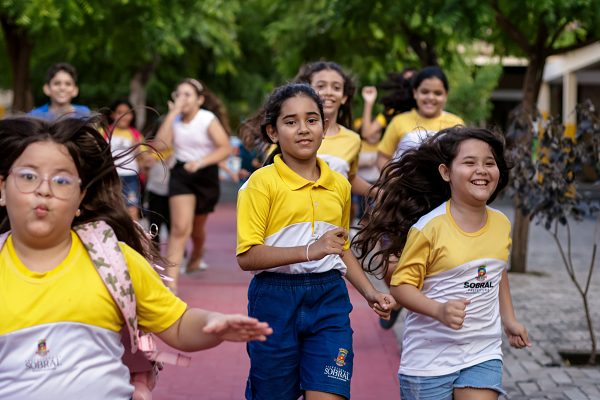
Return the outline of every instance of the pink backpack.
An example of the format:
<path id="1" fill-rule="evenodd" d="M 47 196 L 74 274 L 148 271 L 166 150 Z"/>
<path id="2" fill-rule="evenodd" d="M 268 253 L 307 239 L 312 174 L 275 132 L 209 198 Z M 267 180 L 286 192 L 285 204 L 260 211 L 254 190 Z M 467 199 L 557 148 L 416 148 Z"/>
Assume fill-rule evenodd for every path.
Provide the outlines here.
<path id="1" fill-rule="evenodd" d="M 151 392 L 156 384 L 158 371 L 162 369 L 164 363 L 182 366 L 189 366 L 190 358 L 182 355 L 158 351 L 152 335 L 141 332 L 138 328 L 138 322 L 136 312 L 136 300 L 126 262 L 114 232 L 108 224 L 102 221 L 98 221 L 80 225 L 73 228 L 86 248 L 93 263 L 124 318 L 126 327 L 121 331 L 123 344 L 126 349 L 122 358 L 124 364 L 130 369 L 131 382 L 134 386 L 133 400 L 152 400 Z M 3 246 L 10 232 L 6 232 L 0 236 L 0 248 Z M 153 267 L 163 269 L 158 266 Z"/>

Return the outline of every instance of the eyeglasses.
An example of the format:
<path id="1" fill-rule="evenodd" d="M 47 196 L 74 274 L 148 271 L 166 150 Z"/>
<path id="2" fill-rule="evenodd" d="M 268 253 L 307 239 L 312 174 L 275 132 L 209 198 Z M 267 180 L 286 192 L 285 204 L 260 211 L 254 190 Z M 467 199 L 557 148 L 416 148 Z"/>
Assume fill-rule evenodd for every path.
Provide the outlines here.
<path id="1" fill-rule="evenodd" d="M 80 191 L 81 179 L 67 173 L 60 173 L 55 175 L 42 177 L 33 169 L 26 167 L 14 167 L 7 174 L 12 175 L 16 186 L 19 191 L 26 194 L 31 193 L 38 189 L 43 182 L 47 181 L 52 195 L 58 199 L 67 200 Z"/>

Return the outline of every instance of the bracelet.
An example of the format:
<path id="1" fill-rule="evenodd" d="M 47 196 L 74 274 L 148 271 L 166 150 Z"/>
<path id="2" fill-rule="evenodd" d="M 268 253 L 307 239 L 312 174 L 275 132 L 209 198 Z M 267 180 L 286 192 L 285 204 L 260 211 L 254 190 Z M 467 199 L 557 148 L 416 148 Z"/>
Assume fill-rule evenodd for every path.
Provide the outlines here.
<path id="1" fill-rule="evenodd" d="M 313 244 L 309 242 L 308 244 L 307 242 L 306 249 L 306 261 L 309 262 L 311 261 L 309 257 L 309 250 L 311 244 Z"/>

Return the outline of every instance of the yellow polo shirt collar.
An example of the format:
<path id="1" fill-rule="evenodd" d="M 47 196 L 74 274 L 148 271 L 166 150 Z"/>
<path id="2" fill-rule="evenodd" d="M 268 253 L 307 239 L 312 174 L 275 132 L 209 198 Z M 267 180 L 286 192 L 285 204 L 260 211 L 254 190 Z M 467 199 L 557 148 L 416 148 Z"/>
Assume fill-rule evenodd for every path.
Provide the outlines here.
<path id="1" fill-rule="evenodd" d="M 282 159 L 282 154 L 277 154 L 274 159 L 274 165 L 279 175 L 285 184 L 292 190 L 297 190 L 309 185 L 320 186 L 328 190 L 334 190 L 335 182 L 332 170 L 329 167 L 326 162 L 319 158 L 317 158 L 317 162 L 320 172 L 320 178 L 315 182 L 310 181 L 302 177 L 292 170 Z"/>

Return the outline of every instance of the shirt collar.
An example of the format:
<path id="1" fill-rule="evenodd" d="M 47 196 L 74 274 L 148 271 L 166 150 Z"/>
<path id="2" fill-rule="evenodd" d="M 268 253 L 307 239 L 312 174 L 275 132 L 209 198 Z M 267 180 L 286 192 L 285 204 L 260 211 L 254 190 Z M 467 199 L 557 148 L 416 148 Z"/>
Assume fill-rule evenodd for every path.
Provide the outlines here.
<path id="1" fill-rule="evenodd" d="M 320 178 L 314 183 L 302 177 L 291 169 L 283 160 L 281 154 L 275 155 L 274 165 L 279 175 L 287 186 L 292 190 L 297 190 L 309 185 L 320 186 L 328 190 L 333 190 L 335 181 L 333 173 L 325 161 L 317 157 L 317 163 L 320 170 Z"/>

